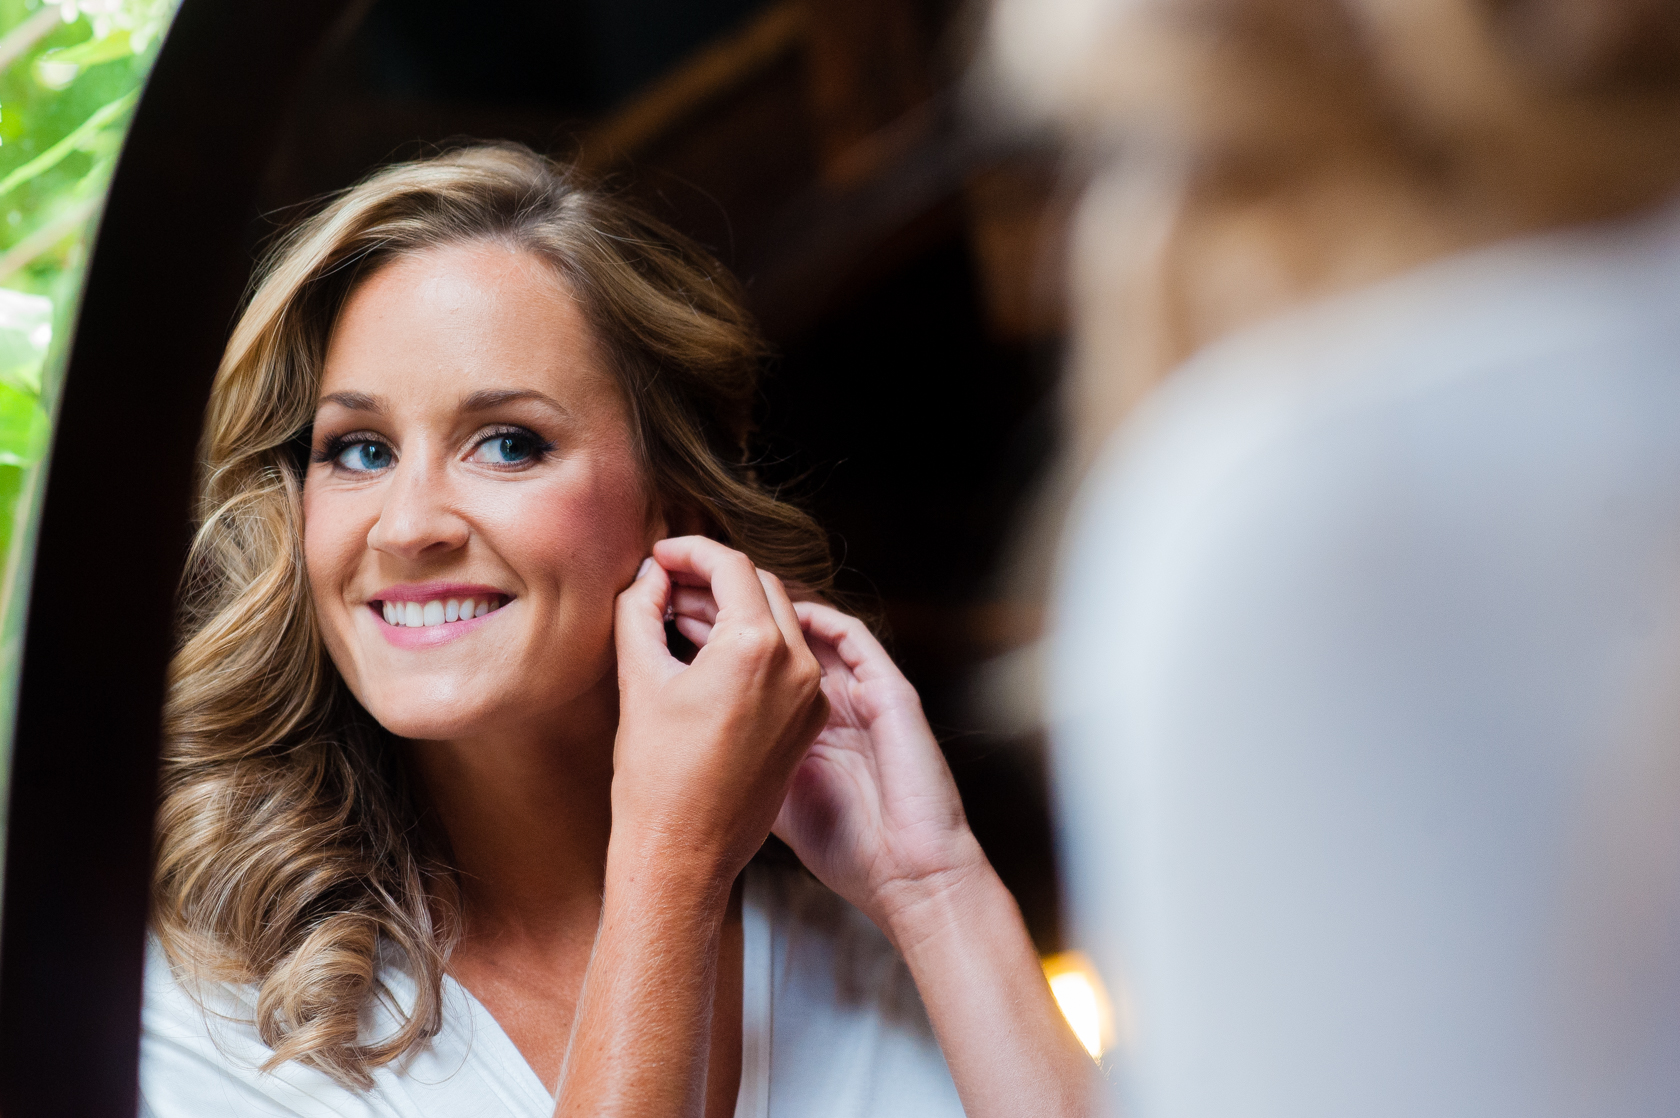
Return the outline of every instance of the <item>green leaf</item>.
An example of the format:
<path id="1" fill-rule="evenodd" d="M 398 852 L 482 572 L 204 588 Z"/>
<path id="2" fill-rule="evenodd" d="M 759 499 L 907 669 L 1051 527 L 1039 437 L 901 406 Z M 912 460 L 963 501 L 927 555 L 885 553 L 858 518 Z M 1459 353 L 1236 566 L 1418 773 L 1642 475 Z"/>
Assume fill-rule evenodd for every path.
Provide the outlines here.
<path id="1" fill-rule="evenodd" d="M 0 465 L 0 554 L 4 554 L 10 543 L 13 525 L 15 508 L 27 475 L 27 469 L 19 466 Z"/>
<path id="2" fill-rule="evenodd" d="M 101 38 L 90 40 L 75 46 L 44 52 L 42 60 L 57 63 L 73 63 L 84 68 L 106 62 L 129 57 L 134 53 L 131 38 L 131 32 L 127 29 L 118 29 Z"/>
<path id="3" fill-rule="evenodd" d="M 37 226 L 10 244 L 0 256 L 0 284 L 4 282 L 45 254 L 57 251 L 68 237 L 84 235 L 88 222 L 98 208 L 99 198 L 95 191 L 103 189 L 102 179 L 83 190 L 81 182 L 74 184 L 74 189 L 63 192 Z M 9 342 L 5 333 L 8 329 L 7 289 L 0 287 L 0 380 L 19 383 L 7 370 L 5 354 Z M 98 171 L 108 170 L 111 161 L 107 160 L 95 166 Z M 38 377 L 28 387 L 33 391 L 39 391 Z M 49 323 L 46 336 L 50 341 Z M 31 333 L 39 328 L 30 326 Z"/>
<path id="4" fill-rule="evenodd" d="M 50 433 L 50 420 L 34 395 L 0 384 L 0 465 L 26 466 L 40 459 L 47 447 Z"/>
<path id="5" fill-rule="evenodd" d="M 20 166 L 0 180 L 0 195 L 4 195 L 18 186 L 42 174 L 76 151 L 96 148 L 99 144 L 101 130 L 118 119 L 132 107 L 138 97 L 137 89 L 101 107 L 68 135 L 39 156 Z"/>

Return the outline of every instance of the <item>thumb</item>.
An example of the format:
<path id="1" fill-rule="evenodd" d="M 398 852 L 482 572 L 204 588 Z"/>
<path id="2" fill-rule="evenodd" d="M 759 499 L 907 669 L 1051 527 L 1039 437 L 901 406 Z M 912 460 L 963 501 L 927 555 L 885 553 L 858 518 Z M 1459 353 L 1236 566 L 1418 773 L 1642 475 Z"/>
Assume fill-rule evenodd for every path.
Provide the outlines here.
<path id="1" fill-rule="evenodd" d="M 671 656 L 666 641 L 664 618 L 671 587 L 668 575 L 660 565 L 650 557 L 644 560 L 635 580 L 618 597 L 616 603 L 614 633 L 621 687 L 645 677 L 664 678 L 673 667 L 681 669 L 681 663 Z"/>

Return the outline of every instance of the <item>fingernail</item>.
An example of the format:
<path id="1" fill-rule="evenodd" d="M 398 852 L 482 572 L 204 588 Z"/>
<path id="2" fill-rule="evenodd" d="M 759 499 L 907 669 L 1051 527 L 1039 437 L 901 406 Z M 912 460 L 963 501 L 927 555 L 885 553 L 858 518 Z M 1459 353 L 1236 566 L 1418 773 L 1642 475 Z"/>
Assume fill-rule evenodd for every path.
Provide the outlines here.
<path id="1" fill-rule="evenodd" d="M 655 564 L 654 559 L 650 556 L 643 560 L 638 569 L 636 576 L 638 580 L 648 574 Z"/>

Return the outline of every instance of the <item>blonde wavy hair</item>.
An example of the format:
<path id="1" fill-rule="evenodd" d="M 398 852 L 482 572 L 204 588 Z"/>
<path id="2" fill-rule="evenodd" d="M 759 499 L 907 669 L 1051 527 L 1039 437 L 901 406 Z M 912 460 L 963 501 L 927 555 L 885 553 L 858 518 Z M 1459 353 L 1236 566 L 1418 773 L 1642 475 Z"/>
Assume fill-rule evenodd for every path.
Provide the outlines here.
<path id="1" fill-rule="evenodd" d="M 440 1025 L 442 977 L 461 922 L 450 854 L 421 824 L 421 806 L 396 742 L 349 695 L 319 635 L 303 559 L 301 491 L 322 363 L 336 317 L 356 283 L 395 257 L 477 238 L 513 245 L 549 263 L 581 303 L 629 404 L 640 455 L 663 508 L 700 516 L 713 534 L 796 586 L 825 592 L 833 574 L 827 539 L 809 516 L 765 491 L 747 457 L 752 405 L 764 349 L 732 276 L 694 243 L 580 180 L 569 168 L 516 145 L 474 146 L 384 169 L 340 195 L 278 242 L 263 263 L 215 378 L 202 445 L 197 529 L 183 583 L 179 650 L 172 664 L 167 702 L 153 903 L 154 934 L 183 978 L 255 985 L 257 1032 L 273 1052 L 268 1068 L 294 1059 L 365 1090 L 375 1069 L 422 1044 Z M 380 961 L 394 953 L 416 981 L 417 1001 L 395 1034 L 363 1043 L 358 1021 L 371 1000 L 381 998 Z"/>

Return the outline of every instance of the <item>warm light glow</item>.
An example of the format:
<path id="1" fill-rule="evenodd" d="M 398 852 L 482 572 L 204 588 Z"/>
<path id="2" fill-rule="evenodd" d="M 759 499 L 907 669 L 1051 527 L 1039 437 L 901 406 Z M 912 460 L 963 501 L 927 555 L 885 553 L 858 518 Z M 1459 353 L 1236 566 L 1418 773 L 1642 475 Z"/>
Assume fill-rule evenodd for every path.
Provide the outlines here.
<path id="1" fill-rule="evenodd" d="M 1051 956 L 1043 961 L 1044 971 L 1059 1007 L 1078 1039 L 1094 1059 L 1099 1059 L 1112 1044 L 1114 1029 L 1109 1001 L 1100 978 L 1089 960 L 1080 952 L 1070 951 Z"/>

